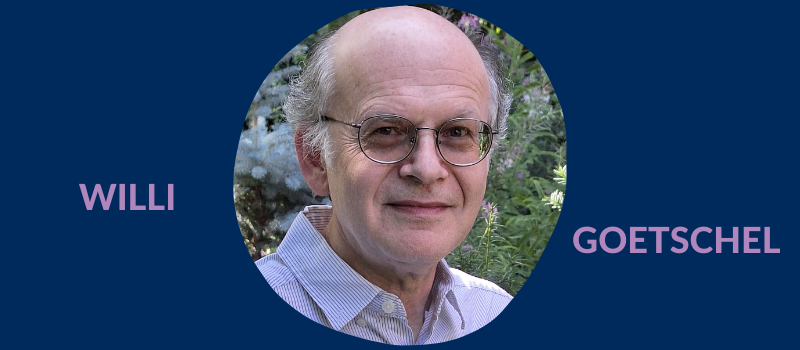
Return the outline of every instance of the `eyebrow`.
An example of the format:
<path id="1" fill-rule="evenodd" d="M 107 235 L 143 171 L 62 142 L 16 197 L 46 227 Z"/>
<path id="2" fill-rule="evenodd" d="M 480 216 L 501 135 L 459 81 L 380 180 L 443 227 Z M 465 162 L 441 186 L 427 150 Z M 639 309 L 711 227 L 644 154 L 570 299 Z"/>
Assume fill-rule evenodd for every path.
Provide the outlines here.
<path id="1" fill-rule="evenodd" d="M 463 109 L 453 116 L 453 118 L 460 118 L 474 113 L 474 110 L 470 109 Z"/>
<path id="2" fill-rule="evenodd" d="M 381 109 L 380 112 L 376 112 L 372 111 L 366 113 L 362 116 L 359 116 L 360 119 L 356 122 L 358 123 L 362 122 L 368 118 L 379 115 L 393 115 L 400 116 L 406 118 L 410 118 L 410 115 L 396 113 Z M 451 115 L 450 119 L 462 118 L 471 116 L 471 115 L 475 114 L 475 110 L 471 108 L 465 108 L 456 110 L 456 112 Z"/>

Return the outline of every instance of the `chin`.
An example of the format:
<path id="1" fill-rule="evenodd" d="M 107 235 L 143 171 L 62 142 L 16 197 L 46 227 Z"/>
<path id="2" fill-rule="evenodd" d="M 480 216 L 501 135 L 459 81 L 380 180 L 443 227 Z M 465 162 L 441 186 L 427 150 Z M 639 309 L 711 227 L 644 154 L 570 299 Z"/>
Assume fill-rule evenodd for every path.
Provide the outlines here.
<path id="1" fill-rule="evenodd" d="M 443 241 L 447 234 L 442 235 L 442 231 L 428 230 L 399 230 L 390 232 L 398 232 L 401 237 L 390 244 L 397 249 L 392 249 L 391 255 L 395 256 L 399 260 L 411 263 L 427 264 L 437 262 L 442 259 L 461 242 Z"/>

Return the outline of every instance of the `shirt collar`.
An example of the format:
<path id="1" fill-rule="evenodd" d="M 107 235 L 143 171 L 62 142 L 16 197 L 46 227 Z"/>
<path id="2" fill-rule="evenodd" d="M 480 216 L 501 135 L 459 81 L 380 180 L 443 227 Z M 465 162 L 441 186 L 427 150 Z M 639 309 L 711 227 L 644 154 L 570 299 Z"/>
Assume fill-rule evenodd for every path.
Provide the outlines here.
<path id="1" fill-rule="evenodd" d="M 329 221 L 332 214 L 332 208 L 328 206 L 308 206 L 297 216 L 277 250 L 279 255 L 314 301 L 319 306 L 334 329 L 339 330 L 362 311 L 378 294 L 384 291 L 367 280 L 355 271 L 332 250 L 321 233 Z M 442 306 L 443 299 L 448 301 L 461 317 L 461 328 L 465 328 L 465 321 L 454 292 L 455 280 L 446 262 L 443 258 L 437 265 L 433 288 L 434 297 L 431 309 L 438 315 Z"/>
<path id="2" fill-rule="evenodd" d="M 434 311 L 434 314 L 437 318 L 443 305 L 442 296 L 447 300 L 459 315 L 461 322 L 460 326 L 462 330 L 466 327 L 465 320 L 460 307 L 455 292 L 454 294 L 455 283 L 455 279 L 448 265 L 443 258 L 438 264 L 436 270 L 433 284 L 434 292 L 434 298 L 431 304 Z"/>

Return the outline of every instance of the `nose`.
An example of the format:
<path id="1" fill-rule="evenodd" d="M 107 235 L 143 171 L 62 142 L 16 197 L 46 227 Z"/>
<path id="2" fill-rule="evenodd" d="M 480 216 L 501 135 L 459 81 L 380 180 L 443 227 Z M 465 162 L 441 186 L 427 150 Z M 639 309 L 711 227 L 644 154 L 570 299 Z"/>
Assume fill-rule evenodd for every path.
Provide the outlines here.
<path id="1" fill-rule="evenodd" d="M 417 132 L 417 139 L 411 154 L 401 163 L 400 172 L 400 176 L 407 178 L 411 178 L 422 184 L 430 184 L 435 182 L 440 179 L 446 178 L 449 174 L 447 164 L 438 152 L 436 145 L 435 129 L 421 128 Z M 429 129 L 432 132 L 424 132 Z"/>

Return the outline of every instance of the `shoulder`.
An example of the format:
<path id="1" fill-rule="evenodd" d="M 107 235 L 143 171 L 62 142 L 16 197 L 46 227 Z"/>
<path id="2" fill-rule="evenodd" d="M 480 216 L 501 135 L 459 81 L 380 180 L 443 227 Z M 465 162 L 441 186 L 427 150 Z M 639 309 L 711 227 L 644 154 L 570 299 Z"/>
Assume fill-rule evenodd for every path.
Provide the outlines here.
<path id="1" fill-rule="evenodd" d="M 327 322 L 323 312 L 311 297 L 293 273 L 281 258 L 279 253 L 273 253 L 256 261 L 256 265 L 274 292 L 290 306 L 308 318 L 316 322 L 323 324 Z"/>
<path id="2" fill-rule="evenodd" d="M 510 301 L 513 297 L 499 286 L 492 282 L 468 274 L 462 271 L 452 268 L 450 268 L 451 275 L 453 276 L 455 286 L 459 288 L 473 293 L 486 294 Z"/>
<path id="3" fill-rule="evenodd" d="M 276 252 L 262 258 L 255 262 L 257 267 L 270 286 L 276 290 L 285 285 L 297 281 L 293 273 Z"/>
<path id="4" fill-rule="evenodd" d="M 452 268 L 450 268 L 450 273 L 453 278 L 453 282 L 454 290 L 459 297 L 463 300 L 470 303 L 488 303 L 501 310 L 514 298 L 498 285 L 479 277 L 473 276 L 463 271 Z"/>
<path id="5" fill-rule="evenodd" d="M 450 268 L 450 272 L 454 279 L 453 289 L 461 315 L 464 319 L 467 333 L 477 330 L 489 323 L 499 315 L 513 299 L 511 295 L 494 283 L 487 280 L 470 275 L 462 271 Z"/>

